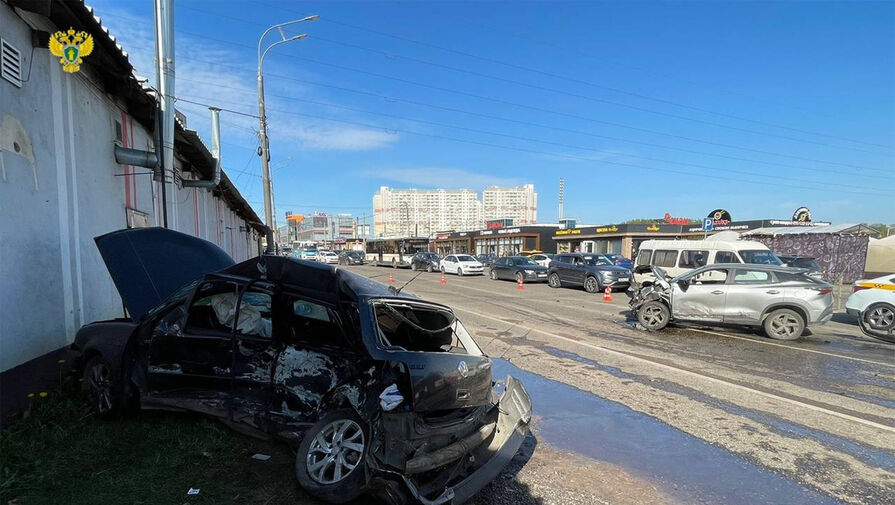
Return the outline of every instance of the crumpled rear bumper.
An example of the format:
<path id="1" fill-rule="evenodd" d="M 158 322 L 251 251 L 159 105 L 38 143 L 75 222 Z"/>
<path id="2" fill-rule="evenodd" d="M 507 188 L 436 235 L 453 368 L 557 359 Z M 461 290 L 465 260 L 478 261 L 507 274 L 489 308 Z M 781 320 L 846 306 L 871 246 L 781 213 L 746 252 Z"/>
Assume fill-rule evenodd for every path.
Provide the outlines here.
<path id="1" fill-rule="evenodd" d="M 402 476 L 408 492 L 416 502 L 425 505 L 457 505 L 463 503 L 497 477 L 497 476 L 517 453 L 529 431 L 532 407 L 530 398 L 522 383 L 508 374 L 505 390 L 497 402 L 498 415 L 495 429 L 491 437 L 470 453 L 482 462 L 475 470 L 458 482 L 445 488 L 438 496 L 427 498 L 420 493 L 409 476 Z"/>

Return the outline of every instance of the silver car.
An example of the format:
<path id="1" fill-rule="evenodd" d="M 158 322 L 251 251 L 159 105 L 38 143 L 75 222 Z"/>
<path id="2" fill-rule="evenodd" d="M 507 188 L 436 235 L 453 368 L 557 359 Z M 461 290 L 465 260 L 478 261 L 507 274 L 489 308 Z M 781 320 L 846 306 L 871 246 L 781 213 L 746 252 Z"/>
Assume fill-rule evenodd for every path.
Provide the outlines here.
<path id="1" fill-rule="evenodd" d="M 695 269 L 670 279 L 660 267 L 651 267 L 656 281 L 639 289 L 631 299 L 630 305 L 641 326 L 650 331 L 662 330 L 670 321 L 682 321 L 760 326 L 769 337 L 781 340 L 794 340 L 801 336 L 806 326 L 825 323 L 832 318 L 832 285 L 808 275 L 808 270 L 769 265 L 741 264 L 715 264 Z"/>

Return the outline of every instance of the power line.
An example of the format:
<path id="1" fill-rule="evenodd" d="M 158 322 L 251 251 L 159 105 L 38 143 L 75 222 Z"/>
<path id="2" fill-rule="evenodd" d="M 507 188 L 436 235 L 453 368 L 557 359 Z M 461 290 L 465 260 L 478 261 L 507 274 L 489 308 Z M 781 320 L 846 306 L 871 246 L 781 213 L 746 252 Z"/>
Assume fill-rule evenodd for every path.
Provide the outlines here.
<path id="1" fill-rule="evenodd" d="M 386 128 L 379 125 L 339 119 L 284 110 L 268 109 L 274 112 L 348 124 L 374 129 L 380 129 L 432 138 L 520 152 L 550 156 L 591 162 L 596 161 L 590 158 L 562 153 L 556 153 L 491 143 L 440 135 L 419 132 L 394 128 Z M 600 163 L 638 169 L 672 173 L 690 176 L 700 176 L 701 174 L 679 170 L 652 167 L 599 159 Z M 790 187 L 803 190 L 826 191 L 834 191 L 866 195 L 876 195 L 889 196 L 886 192 L 851 191 L 845 190 L 808 187 L 777 183 L 777 186 Z M 727 177 L 720 175 L 712 175 L 713 180 L 717 179 L 750 184 L 759 184 L 766 187 L 768 181 L 754 181 Z M 771 178 L 777 178 L 770 175 L 763 175 L 760 177 Z"/>
<path id="2" fill-rule="evenodd" d="M 258 115 L 243 112 L 219 107 L 209 104 L 200 102 L 192 101 L 179 97 L 174 97 L 174 101 L 180 101 L 197 105 L 208 107 L 215 107 L 223 111 L 240 115 L 254 118 L 259 119 Z"/>
<path id="3" fill-rule="evenodd" d="M 380 116 L 423 124 L 454 129 L 530 142 L 539 143 L 592 152 L 605 155 L 612 155 L 687 166 L 715 171 L 720 168 L 705 165 L 650 157 L 633 154 L 623 154 L 581 146 L 545 140 L 537 138 L 527 137 L 461 126 L 373 111 L 313 100 L 287 96 L 270 94 L 269 96 L 282 98 L 305 103 L 310 103 L 322 106 Z M 775 176 L 754 172 L 725 168 L 726 172 L 759 177 L 771 177 L 777 179 L 795 181 L 805 183 L 823 184 L 827 183 L 800 178 L 783 176 Z M 865 187 L 845 184 L 837 184 L 838 187 L 846 187 L 863 190 L 869 190 Z M 233 87 L 228 88 L 237 89 Z"/>

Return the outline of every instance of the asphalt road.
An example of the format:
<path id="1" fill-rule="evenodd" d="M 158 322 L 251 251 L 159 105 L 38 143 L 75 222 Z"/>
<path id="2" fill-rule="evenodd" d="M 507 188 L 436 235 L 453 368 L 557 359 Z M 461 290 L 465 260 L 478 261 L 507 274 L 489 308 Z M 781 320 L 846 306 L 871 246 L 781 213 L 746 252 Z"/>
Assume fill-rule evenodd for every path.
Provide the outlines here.
<path id="1" fill-rule="evenodd" d="M 489 356 L 495 358 L 495 375 L 514 374 L 522 379 L 534 400 L 533 435 L 507 471 L 474 500 L 480 504 L 518 503 L 575 504 L 717 503 L 740 504 L 895 503 L 895 347 L 866 338 L 844 313 L 795 342 L 776 342 L 747 329 L 678 327 L 651 334 L 631 327 L 625 293 L 614 293 L 612 303 L 578 289 L 551 289 L 545 284 L 526 284 L 521 291 L 513 282 L 449 275 L 442 286 L 439 273 L 423 273 L 404 289 L 409 293 L 451 306 Z M 385 283 L 391 274 L 399 287 L 417 272 L 365 266 L 347 268 Z"/>

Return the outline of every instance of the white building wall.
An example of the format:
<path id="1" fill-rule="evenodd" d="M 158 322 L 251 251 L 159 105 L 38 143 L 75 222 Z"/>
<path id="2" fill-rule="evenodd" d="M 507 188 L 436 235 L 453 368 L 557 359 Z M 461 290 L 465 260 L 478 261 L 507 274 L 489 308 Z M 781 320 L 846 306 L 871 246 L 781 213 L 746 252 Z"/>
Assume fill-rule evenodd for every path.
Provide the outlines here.
<path id="1" fill-rule="evenodd" d="M 119 166 L 114 160 L 115 122 L 122 123 L 122 144 L 140 149 L 152 148 L 152 135 L 130 117 L 112 97 L 106 95 L 87 64 L 76 74 L 63 73 L 57 59 L 40 47 L 31 51 L 30 28 L 23 18 L 41 30 L 56 31 L 43 18 L 25 13 L 20 17 L 7 4 L 0 2 L 0 37 L 21 51 L 24 69 L 30 68 L 30 77 L 20 88 L 0 78 L 0 139 L 16 138 L 19 152 L 1 142 L 2 171 L 0 181 L 0 305 L 5 313 L 0 319 L 0 372 L 69 344 L 79 326 L 92 321 L 123 316 L 122 302 L 94 244 L 95 237 L 127 226 L 126 206 L 149 215 L 149 225 L 161 225 L 160 183 L 152 181 L 148 168 Z M 180 189 L 169 183 L 169 225 L 180 231 L 196 235 L 196 207 L 199 211 L 200 236 L 213 241 L 215 209 L 222 202 L 207 190 Z M 255 254 L 245 232 L 223 247 L 238 261 Z M 225 206 L 217 212 L 237 234 L 248 225 Z"/>
<path id="2" fill-rule="evenodd" d="M 495 186 L 486 188 L 483 192 L 484 221 L 502 219 L 513 219 L 515 225 L 537 224 L 537 195 L 532 184 L 527 184 L 519 187 L 499 187 Z"/>
<path id="3" fill-rule="evenodd" d="M 374 212 L 374 232 L 376 236 L 385 236 L 428 235 L 437 231 L 451 230 L 462 231 L 479 229 L 483 227 L 482 205 L 474 191 L 464 189 L 458 190 L 439 189 L 435 190 L 397 190 L 382 186 L 373 198 Z"/>

